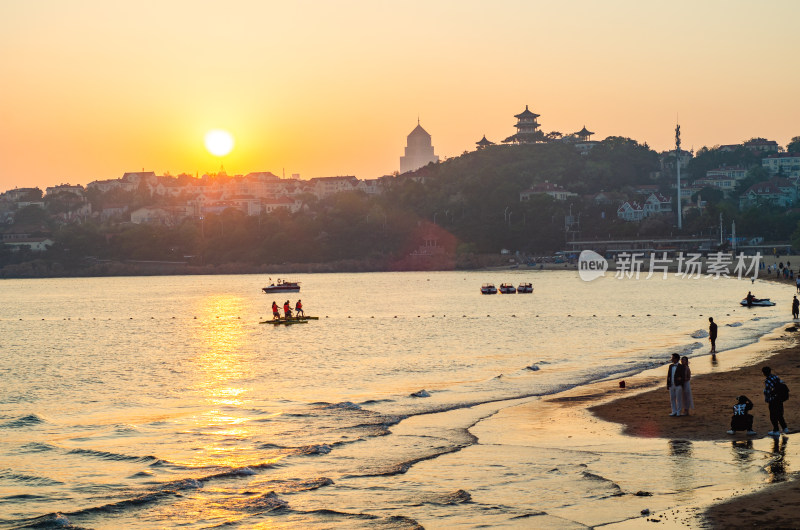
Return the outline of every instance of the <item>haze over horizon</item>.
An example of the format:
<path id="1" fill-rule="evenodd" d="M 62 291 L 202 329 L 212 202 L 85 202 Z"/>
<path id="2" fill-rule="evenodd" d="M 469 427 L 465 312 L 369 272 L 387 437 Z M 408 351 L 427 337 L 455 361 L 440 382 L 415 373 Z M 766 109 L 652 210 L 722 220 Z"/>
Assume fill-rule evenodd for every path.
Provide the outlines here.
<path id="1" fill-rule="evenodd" d="M 600 140 L 608 136 L 627 136 L 661 151 L 673 147 L 675 122 L 680 119 L 684 149 L 740 142 L 759 135 L 784 145 L 800 132 L 800 71 L 793 64 L 800 3 L 788 0 L 762 2 L 647 2 L 577 0 L 566 4 L 509 0 L 488 6 L 480 1 L 405 2 L 398 4 L 354 0 L 335 3 L 237 1 L 225 5 L 208 1 L 114 3 L 92 0 L 26 2 L 10 0 L 0 4 L 0 65 L 4 77 L 0 111 L 0 189 L 85 183 L 143 169 L 172 174 L 216 172 L 222 164 L 229 174 L 265 171 L 308 178 L 343 175 L 372 178 L 396 171 L 409 134 L 419 121 L 432 136 L 436 154 L 445 159 L 472 150 L 483 135 L 497 143 L 514 132 L 515 115 L 527 106 L 539 115 L 543 132 L 573 133 L 585 126 Z M 235 138 L 235 147 L 228 156 L 216 157 L 206 151 L 202 138 L 211 129 L 227 129 Z"/>

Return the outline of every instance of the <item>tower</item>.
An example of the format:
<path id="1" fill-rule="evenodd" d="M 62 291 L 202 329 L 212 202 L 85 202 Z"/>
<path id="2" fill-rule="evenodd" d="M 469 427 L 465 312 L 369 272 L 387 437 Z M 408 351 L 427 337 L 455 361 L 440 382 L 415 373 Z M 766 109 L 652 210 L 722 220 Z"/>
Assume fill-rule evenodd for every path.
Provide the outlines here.
<path id="1" fill-rule="evenodd" d="M 431 142 L 431 137 L 421 126 L 418 119 L 418 124 L 414 129 L 407 137 L 407 145 L 405 148 L 405 155 L 400 157 L 400 173 L 412 171 L 424 166 L 431 162 L 435 163 L 439 161 L 439 157 L 434 154 L 434 149 Z"/>
<path id="2" fill-rule="evenodd" d="M 539 129 L 540 125 L 538 124 L 537 119 L 540 115 L 531 112 L 526 104 L 526 109 L 521 113 L 514 116 L 519 120 L 515 126 L 517 129 L 517 133 L 505 139 L 503 143 L 511 143 L 524 144 L 538 142 L 544 140 L 544 134 Z"/>

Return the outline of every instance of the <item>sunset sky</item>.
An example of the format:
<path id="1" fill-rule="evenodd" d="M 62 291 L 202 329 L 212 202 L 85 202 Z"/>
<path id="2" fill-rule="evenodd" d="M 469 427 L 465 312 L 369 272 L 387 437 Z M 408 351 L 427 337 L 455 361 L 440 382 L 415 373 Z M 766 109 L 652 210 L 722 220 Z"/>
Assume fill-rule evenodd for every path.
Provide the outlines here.
<path id="1" fill-rule="evenodd" d="M 575 132 L 585 126 L 600 140 L 611 135 L 628 136 L 662 151 L 673 146 L 675 121 L 680 119 L 684 148 L 736 143 L 760 135 L 784 145 L 800 132 L 800 69 L 797 65 L 799 1 L 535 1 L 434 1 L 217 1 L 3 0 L 0 13 L 0 190 L 117 178 L 127 171 L 151 170 L 161 174 L 217 172 L 222 164 L 229 174 L 265 171 L 308 178 L 341 175 L 373 178 L 398 170 L 407 137 L 419 118 L 440 157 L 458 156 L 484 135 L 495 143 L 514 133 L 514 116 L 528 106 L 538 114 L 543 131 Z M 203 136 L 211 129 L 228 130 L 236 140 L 234 150 L 223 158 L 209 154 Z"/>

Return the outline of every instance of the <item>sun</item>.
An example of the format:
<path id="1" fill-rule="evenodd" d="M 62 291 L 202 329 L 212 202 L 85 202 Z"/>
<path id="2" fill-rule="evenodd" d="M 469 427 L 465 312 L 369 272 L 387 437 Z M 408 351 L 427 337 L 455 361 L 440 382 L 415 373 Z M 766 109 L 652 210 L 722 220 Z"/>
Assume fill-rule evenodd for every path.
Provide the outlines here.
<path id="1" fill-rule="evenodd" d="M 231 134 L 225 130 L 215 129 L 207 132 L 204 139 L 207 150 L 213 155 L 221 157 L 227 155 L 234 148 L 234 140 Z"/>

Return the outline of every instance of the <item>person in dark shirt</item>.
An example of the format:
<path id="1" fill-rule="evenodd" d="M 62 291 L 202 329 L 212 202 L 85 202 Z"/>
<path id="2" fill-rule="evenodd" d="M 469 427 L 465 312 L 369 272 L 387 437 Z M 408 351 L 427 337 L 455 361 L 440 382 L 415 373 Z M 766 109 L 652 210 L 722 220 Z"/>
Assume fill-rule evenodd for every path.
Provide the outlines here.
<path id="1" fill-rule="evenodd" d="M 789 432 L 784 416 L 784 407 L 782 399 L 778 395 L 776 385 L 781 382 L 777 375 L 771 373 L 771 367 L 763 367 L 762 372 L 765 377 L 765 385 L 764 389 L 765 401 L 768 403 L 770 418 L 773 428 L 773 430 L 766 433 L 771 436 L 777 436 L 781 434 L 781 427 L 784 434 Z"/>
<path id="2" fill-rule="evenodd" d="M 731 418 L 730 429 L 726 432 L 731 435 L 738 431 L 742 431 L 746 430 L 748 435 L 755 435 L 756 433 L 753 429 L 753 416 L 747 412 L 753 408 L 753 402 L 743 395 L 737 398 L 737 402 L 733 407 L 733 414 Z"/>
<path id="3" fill-rule="evenodd" d="M 680 364 L 680 355 L 676 353 L 671 355 L 671 363 L 668 369 L 667 385 L 670 395 L 671 412 L 670 416 L 681 416 L 683 407 L 683 388 L 685 371 L 684 366 Z"/>
<path id="4" fill-rule="evenodd" d="M 792 311 L 793 319 L 798 319 L 800 316 L 800 302 L 796 296 L 793 297 L 792 306 Z"/>
<path id="5" fill-rule="evenodd" d="M 709 317 L 709 338 L 711 345 L 711 349 L 710 353 L 716 353 L 716 348 L 715 344 L 717 337 L 718 329 L 717 324 L 713 322 L 713 317 Z"/>

